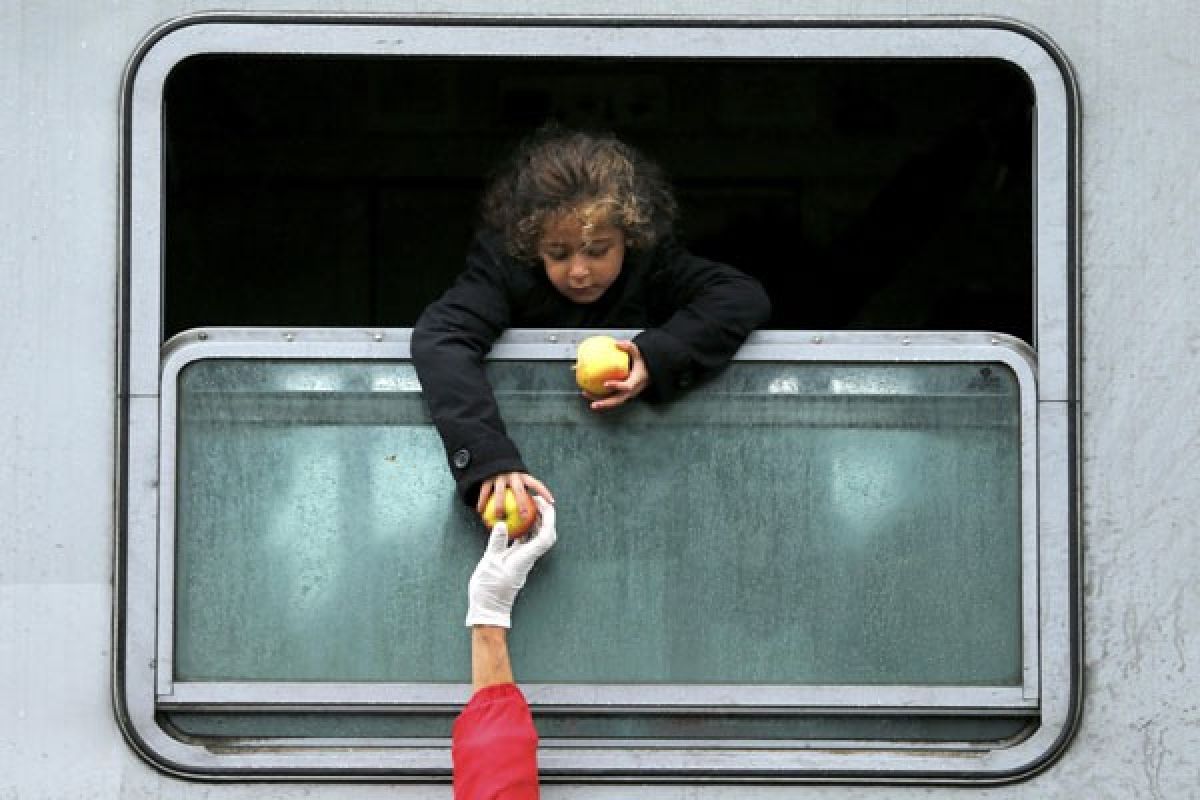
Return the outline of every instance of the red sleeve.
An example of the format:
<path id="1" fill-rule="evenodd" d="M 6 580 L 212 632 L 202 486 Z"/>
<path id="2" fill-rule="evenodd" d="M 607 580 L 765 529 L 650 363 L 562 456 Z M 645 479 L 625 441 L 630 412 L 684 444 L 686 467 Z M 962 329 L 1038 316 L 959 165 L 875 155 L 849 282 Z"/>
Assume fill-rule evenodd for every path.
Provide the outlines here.
<path id="1" fill-rule="evenodd" d="M 453 784 L 455 800 L 537 800 L 539 796 L 536 753 L 538 739 L 527 702 L 516 685 L 511 683 L 487 687 L 476 692 L 454 723 L 452 734 Z"/>

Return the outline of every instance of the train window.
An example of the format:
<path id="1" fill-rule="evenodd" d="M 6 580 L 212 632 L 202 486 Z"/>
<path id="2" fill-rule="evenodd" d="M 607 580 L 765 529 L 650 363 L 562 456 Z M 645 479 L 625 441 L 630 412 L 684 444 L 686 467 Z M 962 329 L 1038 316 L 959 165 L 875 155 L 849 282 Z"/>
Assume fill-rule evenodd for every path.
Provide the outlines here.
<path id="1" fill-rule="evenodd" d="M 559 358 L 506 360 L 522 348 L 502 344 L 491 372 L 506 423 L 530 460 L 574 493 L 558 514 L 568 554 L 550 559 L 524 605 L 516 642 L 529 684 L 726 684 L 992 687 L 1023 704 L 1024 654 L 1036 645 L 1021 642 L 1021 556 L 1033 529 L 1022 530 L 1020 471 L 1022 443 L 1020 376 L 1029 384 L 1033 374 L 1015 351 L 1004 361 L 888 364 L 804 362 L 819 346 L 751 344 L 731 369 L 666 412 L 637 407 L 617 425 L 596 423 L 572 390 L 569 346 L 552 348 Z M 461 629 L 461 590 L 479 553 L 481 526 L 442 477 L 444 458 L 410 363 L 201 358 L 212 338 L 172 358 L 177 449 L 165 466 L 174 476 L 175 602 L 172 681 L 382 681 L 439 684 L 460 681 L 468 655 Z M 571 611 L 613 605 L 625 610 L 577 625 Z"/>
<path id="2" fill-rule="evenodd" d="M 776 315 L 720 376 L 664 410 L 634 408 L 616 424 L 582 412 L 568 383 L 576 331 L 509 331 L 488 364 L 511 433 L 574 500 L 559 510 L 564 541 L 528 588 L 512 641 L 518 676 L 536 710 L 546 773 L 558 779 L 697 780 L 721 779 L 994 781 L 1023 776 L 1057 753 L 1071 730 L 1078 684 L 1073 604 L 1073 85 L 1054 47 L 1034 32 L 996 21 L 873 24 L 395 19 L 196 18 L 157 31 L 137 55 L 126 86 L 123 522 L 118 687 L 123 728 L 150 760 L 193 776 L 448 776 L 448 728 L 469 691 L 461 593 L 482 541 L 480 523 L 456 499 L 408 357 L 408 325 L 457 273 L 487 168 L 520 136 L 547 119 L 615 130 L 663 160 L 677 185 L 691 248 L 753 271 L 771 291 Z M 572 608 L 612 611 L 579 625 Z"/>

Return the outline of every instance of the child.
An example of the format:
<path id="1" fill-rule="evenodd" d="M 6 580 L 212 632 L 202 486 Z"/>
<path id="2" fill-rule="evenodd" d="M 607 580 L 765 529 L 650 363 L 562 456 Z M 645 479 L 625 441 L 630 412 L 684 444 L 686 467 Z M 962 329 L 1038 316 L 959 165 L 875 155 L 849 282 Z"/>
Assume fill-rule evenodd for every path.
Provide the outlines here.
<path id="1" fill-rule="evenodd" d="M 423 312 L 412 334 L 412 356 L 430 412 L 443 441 L 461 498 L 481 512 L 491 497 L 501 506 L 506 488 L 512 488 L 523 519 L 533 513 L 530 489 L 552 501 L 550 490 L 528 472 L 516 446 L 507 436 L 483 368 L 484 358 L 497 338 L 509 327 L 556 328 L 641 328 L 641 334 L 617 345 L 631 356 L 631 372 L 625 381 L 609 381 L 610 395 L 590 398 L 592 411 L 605 411 L 641 396 L 656 403 L 669 400 L 696 381 L 724 366 L 751 332 L 769 317 L 770 302 L 758 282 L 733 268 L 693 256 L 681 248 L 671 235 L 677 206 L 661 169 L 615 137 L 546 129 L 523 143 L 483 196 L 483 228 L 468 251 L 466 268 L 453 287 Z"/>

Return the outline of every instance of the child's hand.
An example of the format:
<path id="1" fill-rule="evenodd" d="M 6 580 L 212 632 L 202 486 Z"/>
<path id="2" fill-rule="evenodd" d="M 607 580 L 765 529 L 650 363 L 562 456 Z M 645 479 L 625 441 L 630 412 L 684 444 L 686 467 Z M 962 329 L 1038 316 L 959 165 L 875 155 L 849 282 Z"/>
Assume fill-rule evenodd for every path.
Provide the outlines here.
<path id="1" fill-rule="evenodd" d="M 535 513 L 534 504 L 529 493 L 530 488 L 551 503 L 555 502 L 553 496 L 539 480 L 524 472 L 498 473 L 481 484 L 476 507 L 477 513 L 482 514 L 489 500 L 494 499 L 495 510 L 498 519 L 504 519 L 504 498 L 506 489 L 512 489 L 517 502 L 518 514 L 522 520 L 529 520 Z"/>
<path id="2" fill-rule="evenodd" d="M 603 411 L 618 407 L 642 392 L 650 382 L 650 376 L 644 360 L 637 345 L 631 341 L 617 341 L 616 347 L 630 355 L 631 365 L 629 375 L 622 381 L 606 381 L 605 386 L 612 393 L 599 397 L 584 392 L 584 396 L 593 401 L 589 408 L 594 411 Z"/>

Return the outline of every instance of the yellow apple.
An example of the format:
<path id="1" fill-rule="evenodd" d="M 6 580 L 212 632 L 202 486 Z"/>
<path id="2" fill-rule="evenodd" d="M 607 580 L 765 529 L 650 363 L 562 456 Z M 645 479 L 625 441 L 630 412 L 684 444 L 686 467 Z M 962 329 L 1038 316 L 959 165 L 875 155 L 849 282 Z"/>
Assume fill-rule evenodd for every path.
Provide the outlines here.
<path id="1" fill-rule="evenodd" d="M 504 516 L 503 521 L 507 524 L 509 538 L 519 538 L 529 531 L 537 519 L 538 515 L 534 505 L 533 513 L 528 519 L 524 520 L 519 516 L 518 506 L 515 494 L 511 489 L 506 489 L 504 497 Z M 498 521 L 495 510 L 495 496 L 488 498 L 482 517 L 487 528 L 491 530 Z"/>
<path id="2" fill-rule="evenodd" d="M 591 395 L 599 396 L 608 394 L 612 391 L 604 386 L 605 382 L 612 380 L 620 381 L 628 377 L 630 370 L 630 359 L 629 354 L 618 348 L 614 337 L 603 335 L 596 335 L 583 340 L 578 346 L 575 370 L 576 381 L 580 388 Z"/>

